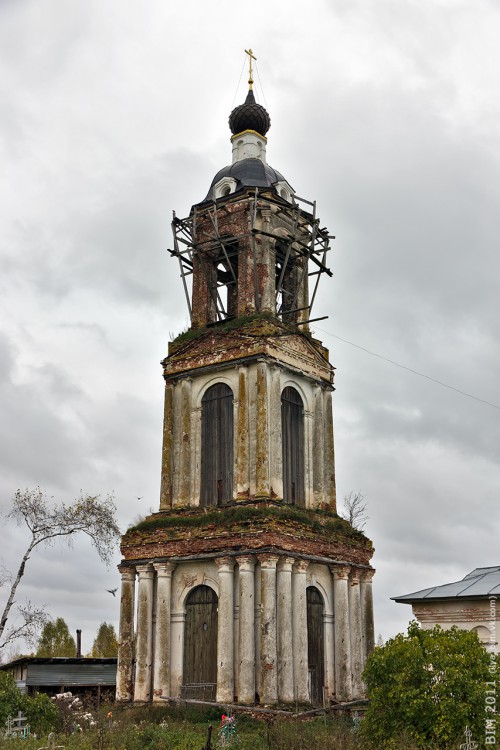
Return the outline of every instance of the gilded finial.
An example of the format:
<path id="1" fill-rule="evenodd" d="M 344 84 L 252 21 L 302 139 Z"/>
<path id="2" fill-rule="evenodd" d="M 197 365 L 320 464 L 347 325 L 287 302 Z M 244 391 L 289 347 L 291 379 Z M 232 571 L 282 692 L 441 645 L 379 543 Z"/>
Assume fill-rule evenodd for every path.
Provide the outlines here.
<path id="1" fill-rule="evenodd" d="M 245 50 L 245 52 L 249 57 L 249 78 L 248 82 L 250 91 L 251 90 L 253 90 L 253 77 L 252 60 L 257 60 L 257 59 L 253 54 L 252 48 L 248 50 Z"/>

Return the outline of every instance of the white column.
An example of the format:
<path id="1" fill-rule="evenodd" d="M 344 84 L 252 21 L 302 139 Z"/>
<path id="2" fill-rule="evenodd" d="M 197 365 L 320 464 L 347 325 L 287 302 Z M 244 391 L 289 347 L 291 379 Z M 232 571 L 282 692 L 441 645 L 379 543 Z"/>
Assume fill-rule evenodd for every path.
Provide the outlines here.
<path id="1" fill-rule="evenodd" d="M 292 589 L 293 613 L 293 635 L 294 669 L 295 699 L 300 703 L 310 702 L 308 678 L 308 644 L 307 621 L 306 571 L 309 564 L 308 560 L 297 560 L 293 568 Z"/>
<path id="2" fill-rule="evenodd" d="M 156 619 L 155 656 L 153 674 L 153 700 L 158 701 L 163 697 L 170 697 L 170 651 L 171 589 L 172 573 L 176 564 L 169 562 L 153 564 L 157 574 Z"/>
<path id="3" fill-rule="evenodd" d="M 314 413 L 308 410 L 304 410 L 304 442 L 305 446 L 304 455 L 304 473 L 305 495 L 305 507 L 308 508 L 314 507 L 313 467 L 313 435 Z"/>
<path id="4" fill-rule="evenodd" d="M 116 701 L 131 701 L 133 697 L 133 673 L 134 651 L 134 624 L 135 602 L 135 580 L 136 574 L 135 567 L 119 566 L 119 570 L 121 574 L 121 589 L 118 655 Z"/>
<path id="5" fill-rule="evenodd" d="M 292 615 L 292 567 L 295 559 L 291 557 L 284 557 L 279 560 L 277 568 L 277 654 L 278 698 L 281 703 L 293 703 L 294 699 L 293 676 L 293 638 Z"/>
<path id="6" fill-rule="evenodd" d="M 362 627 L 360 586 L 360 580 L 361 574 L 359 569 L 352 568 L 349 578 L 348 596 L 349 604 L 349 614 L 351 649 L 352 696 L 354 699 L 361 698 L 364 693 L 363 682 L 361 676 L 363 669 L 363 650 Z"/>
<path id="7" fill-rule="evenodd" d="M 361 579 L 361 599 L 362 621 L 363 655 L 363 667 L 365 666 L 367 658 L 374 648 L 375 643 L 373 605 L 372 579 L 375 571 L 371 569 L 363 571 Z"/>
<path id="8" fill-rule="evenodd" d="M 151 564 L 137 565 L 137 570 L 139 575 L 138 590 L 137 626 L 136 645 L 136 667 L 135 680 L 134 701 L 149 701 L 151 697 L 152 675 L 152 625 L 153 603 L 153 582 L 154 570 Z"/>
<path id="9" fill-rule="evenodd" d="M 184 635 L 186 616 L 186 612 L 174 612 L 171 616 L 171 654 L 170 677 L 170 693 L 171 697 L 176 698 L 180 697 L 183 678 L 184 640 Z"/>
<path id="10" fill-rule="evenodd" d="M 260 564 L 257 564 L 255 570 L 254 579 L 255 605 L 254 620 L 255 626 L 254 630 L 255 638 L 255 649 L 256 653 L 255 660 L 255 682 L 256 698 L 259 703 L 262 691 L 261 676 L 261 660 L 260 656 L 261 650 L 261 614 L 262 616 L 261 607 L 261 568 Z"/>
<path id="11" fill-rule="evenodd" d="M 327 701 L 331 700 L 335 694 L 335 675 L 334 642 L 334 615 L 329 613 L 324 613 L 323 619 L 324 623 L 326 668 L 325 677 L 325 683 L 327 691 Z"/>
<path id="12" fill-rule="evenodd" d="M 276 703 L 278 698 L 277 687 L 277 651 L 276 628 L 276 566 L 279 558 L 275 555 L 267 554 L 258 555 L 261 569 L 261 616 L 260 639 L 261 685 L 260 702 L 266 704 Z"/>
<path id="13" fill-rule="evenodd" d="M 348 586 L 349 566 L 332 566 L 332 571 L 334 578 L 334 601 L 335 623 L 335 661 L 336 683 L 336 698 L 340 701 L 347 701 L 351 699 L 352 692 L 351 671 L 350 636 L 349 623 Z"/>
<path id="14" fill-rule="evenodd" d="M 252 556 L 236 557 L 239 573 L 239 617 L 238 652 L 238 703 L 253 704 L 255 700 L 255 636 L 254 615 L 255 611 L 254 582 L 254 574 L 255 562 Z"/>
<path id="15" fill-rule="evenodd" d="M 217 661 L 217 687 L 216 698 L 217 702 L 230 703 L 234 702 L 234 583 L 233 579 L 234 559 L 230 557 L 223 557 L 215 560 L 218 570 L 219 585 L 218 618 Z"/>

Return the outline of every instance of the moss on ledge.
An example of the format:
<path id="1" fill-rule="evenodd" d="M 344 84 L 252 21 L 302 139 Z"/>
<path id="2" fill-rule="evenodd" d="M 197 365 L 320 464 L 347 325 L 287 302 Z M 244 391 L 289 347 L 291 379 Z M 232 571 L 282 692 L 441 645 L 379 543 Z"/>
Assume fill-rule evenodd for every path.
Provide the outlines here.
<path id="1" fill-rule="evenodd" d="M 371 548 L 372 544 L 362 531 L 356 530 L 345 520 L 329 509 L 308 510 L 271 501 L 234 503 L 218 507 L 200 508 L 191 507 L 169 511 L 161 511 L 150 516 L 127 531 L 123 539 L 125 546 L 144 539 L 145 534 L 164 531 L 168 537 L 181 536 L 203 530 L 211 529 L 217 534 L 226 534 L 237 531 L 246 531 L 251 533 L 253 529 L 283 529 L 292 527 L 296 530 L 301 530 L 309 537 L 342 539 L 349 540 L 356 546 Z"/>
<path id="2" fill-rule="evenodd" d="M 232 318 L 199 328 L 190 328 L 182 332 L 169 343 L 169 356 L 173 355 L 183 344 L 214 333 L 227 333 L 234 331 L 253 336 L 269 336 L 298 334 L 310 339 L 312 334 L 293 324 L 286 324 L 270 312 L 265 311 L 248 316 Z"/>

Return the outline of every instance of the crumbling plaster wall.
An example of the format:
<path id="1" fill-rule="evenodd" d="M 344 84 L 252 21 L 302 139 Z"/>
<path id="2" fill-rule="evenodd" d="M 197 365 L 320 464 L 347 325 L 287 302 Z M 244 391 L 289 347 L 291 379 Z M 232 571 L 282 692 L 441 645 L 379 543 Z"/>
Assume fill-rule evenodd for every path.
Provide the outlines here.
<path id="1" fill-rule="evenodd" d="M 304 438 L 305 508 L 314 508 L 323 503 L 335 505 L 335 484 L 331 390 L 323 384 L 262 359 L 258 361 L 213 372 L 206 372 L 169 382 L 166 387 L 164 431 L 164 461 L 160 509 L 190 505 L 199 505 L 201 465 L 201 420 L 202 398 L 207 389 L 216 383 L 225 383 L 232 389 L 234 396 L 234 476 L 235 500 L 256 497 L 279 498 L 283 497 L 281 419 L 281 393 L 286 386 L 293 386 L 300 393 L 304 406 Z"/>

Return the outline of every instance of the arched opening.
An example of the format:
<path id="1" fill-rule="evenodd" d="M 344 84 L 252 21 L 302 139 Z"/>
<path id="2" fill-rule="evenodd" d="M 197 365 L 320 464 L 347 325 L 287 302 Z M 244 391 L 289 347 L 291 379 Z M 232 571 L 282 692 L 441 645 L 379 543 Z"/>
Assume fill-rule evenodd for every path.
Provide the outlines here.
<path id="1" fill-rule="evenodd" d="M 186 598 L 186 616 L 184 634 L 183 672 L 182 697 L 201 700 L 215 700 L 217 676 L 217 640 L 218 618 L 218 596 L 209 586 L 201 585 L 194 588 Z"/>
<path id="2" fill-rule="evenodd" d="M 307 622 L 308 644 L 308 661 L 309 693 L 311 702 L 315 705 L 321 705 L 323 701 L 324 675 L 324 626 L 323 622 L 324 604 L 322 596 L 317 588 L 311 586 L 306 589 L 307 601 Z"/>
<path id="3" fill-rule="evenodd" d="M 471 629 L 477 633 L 479 639 L 484 646 L 490 645 L 491 641 L 491 635 L 490 631 L 487 627 L 483 626 L 476 626 Z"/>
<path id="4" fill-rule="evenodd" d="M 296 251 L 291 247 L 291 239 L 287 242 L 281 241 L 277 241 L 275 247 L 276 265 L 275 269 L 276 277 L 276 309 L 277 315 L 281 317 L 284 322 L 289 323 L 297 322 L 298 281 L 302 276 L 300 269 L 300 259 L 297 255 Z"/>
<path id="5" fill-rule="evenodd" d="M 304 414 L 302 398 L 295 388 L 288 386 L 283 390 L 281 397 L 282 409 L 282 449 L 283 471 L 283 498 L 286 503 L 299 505 L 304 508 L 305 504 L 304 475 Z"/>
<path id="6" fill-rule="evenodd" d="M 237 241 L 231 237 L 220 237 L 220 248 L 214 261 L 216 271 L 217 301 L 218 317 L 220 320 L 237 316 L 237 297 L 238 275 L 238 252 L 239 250 Z"/>
<path id="7" fill-rule="evenodd" d="M 200 505 L 205 506 L 218 505 L 233 499 L 233 393 L 230 387 L 223 383 L 218 383 L 207 389 L 202 399 L 201 440 L 201 474 Z"/>

